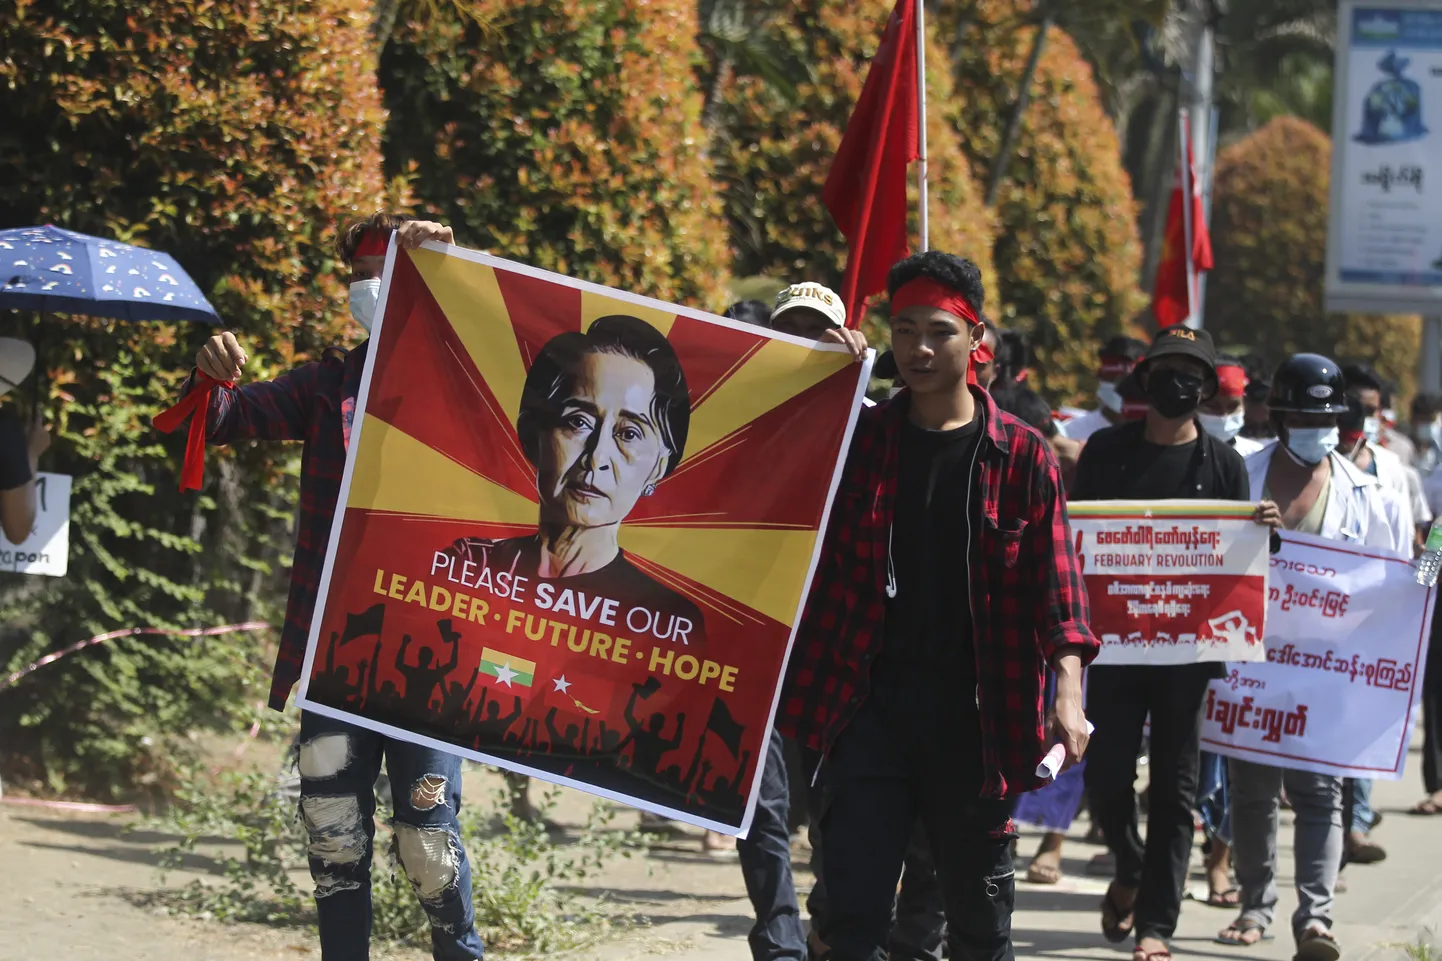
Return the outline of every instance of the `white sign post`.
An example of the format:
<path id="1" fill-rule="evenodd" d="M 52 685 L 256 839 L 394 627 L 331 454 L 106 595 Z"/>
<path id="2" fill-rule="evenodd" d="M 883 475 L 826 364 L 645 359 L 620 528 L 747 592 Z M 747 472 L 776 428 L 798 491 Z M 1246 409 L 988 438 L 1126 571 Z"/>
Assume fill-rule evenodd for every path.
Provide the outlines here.
<path id="1" fill-rule="evenodd" d="M 28 537 L 20 545 L 14 545 L 0 533 L 0 569 L 18 573 L 64 577 L 68 567 L 70 500 L 72 480 L 71 476 L 41 472 L 36 474 L 37 513 L 35 523 Z"/>
<path id="2" fill-rule="evenodd" d="M 1442 0 L 1341 0 L 1334 85 L 1333 145 L 1326 281 L 1326 307 L 1335 312 L 1442 315 Z"/>

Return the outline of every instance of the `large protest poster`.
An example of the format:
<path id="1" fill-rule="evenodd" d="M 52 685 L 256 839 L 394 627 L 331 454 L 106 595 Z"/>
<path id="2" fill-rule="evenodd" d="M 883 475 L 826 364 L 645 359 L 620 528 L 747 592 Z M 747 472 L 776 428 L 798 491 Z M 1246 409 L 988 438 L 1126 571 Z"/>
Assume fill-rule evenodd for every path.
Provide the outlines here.
<path id="1" fill-rule="evenodd" d="M 1327 252 L 1326 305 L 1332 311 L 1442 314 L 1442 112 L 1442 0 L 1343 0 L 1339 8 L 1334 78 L 1330 212 Z"/>
<path id="2" fill-rule="evenodd" d="M 348 460 L 306 658 L 300 704 L 311 710 L 729 833 L 743 833 L 749 821 L 785 662 L 871 364 L 855 364 L 846 352 L 452 247 L 429 245 L 413 253 L 391 250 L 348 444 Z"/>
<path id="3" fill-rule="evenodd" d="M 1093 630 L 1103 643 L 1095 664 L 1177 664 L 1212 661 L 1253 661 L 1262 659 L 1270 530 L 1252 521 L 1255 505 L 1230 501 L 1168 500 L 1160 501 L 1078 501 L 1067 505 L 1086 586 Z"/>
<path id="4" fill-rule="evenodd" d="M 1235 665 L 1227 678 L 1213 682 L 1205 706 L 1202 742 L 1213 752 L 1258 763 L 1333 775 L 1388 779 L 1401 778 L 1425 661 L 1432 614 L 1432 590 L 1416 584 L 1411 562 L 1390 552 L 1284 531 L 1282 550 L 1272 557 L 1265 662 Z"/>

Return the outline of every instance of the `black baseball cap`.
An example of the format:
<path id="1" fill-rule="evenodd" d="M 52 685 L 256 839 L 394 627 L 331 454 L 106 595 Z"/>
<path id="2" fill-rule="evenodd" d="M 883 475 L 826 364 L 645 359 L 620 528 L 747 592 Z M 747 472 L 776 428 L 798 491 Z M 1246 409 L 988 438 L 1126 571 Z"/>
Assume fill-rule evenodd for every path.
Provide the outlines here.
<path id="1" fill-rule="evenodd" d="M 1217 354 L 1211 335 L 1206 330 L 1190 328 L 1179 324 L 1165 328 L 1157 333 L 1146 355 L 1138 366 L 1138 373 L 1153 360 L 1166 356 L 1178 356 L 1189 357 L 1199 361 L 1207 368 L 1213 380 L 1216 380 Z"/>

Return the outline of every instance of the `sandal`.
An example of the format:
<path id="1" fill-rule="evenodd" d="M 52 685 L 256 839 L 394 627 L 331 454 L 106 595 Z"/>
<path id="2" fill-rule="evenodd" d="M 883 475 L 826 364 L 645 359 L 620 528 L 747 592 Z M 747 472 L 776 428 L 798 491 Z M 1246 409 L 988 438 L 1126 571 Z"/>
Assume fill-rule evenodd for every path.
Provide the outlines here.
<path id="1" fill-rule="evenodd" d="M 1297 948 L 1293 961 L 1338 961 L 1341 955 L 1340 949 L 1335 938 L 1327 928 L 1314 925 L 1304 929 L 1298 937 Z"/>
<path id="2" fill-rule="evenodd" d="M 1250 947 L 1270 938 L 1265 932 L 1265 927 L 1253 920 L 1245 917 L 1239 919 L 1218 934 L 1214 941 L 1220 944 L 1237 947 Z M 1250 938 L 1246 936 L 1256 931 L 1256 938 Z"/>
<path id="3" fill-rule="evenodd" d="M 1115 884 L 1108 887 L 1101 906 L 1102 911 L 1101 924 L 1104 936 L 1110 943 L 1119 943 L 1126 940 L 1131 934 L 1135 925 L 1134 910 L 1123 911 L 1115 899 L 1114 892 Z"/>
<path id="4" fill-rule="evenodd" d="M 1409 810 L 1409 814 L 1423 816 L 1430 816 L 1442 814 L 1442 805 L 1432 797 L 1428 798 L 1420 802 Z"/>
<path id="5" fill-rule="evenodd" d="M 1221 908 L 1234 908 L 1240 905 L 1240 889 L 1236 887 L 1231 887 L 1224 890 L 1211 889 L 1205 902 L 1209 906 Z"/>
<path id="6" fill-rule="evenodd" d="M 1050 864 L 1039 863 L 1035 858 L 1027 869 L 1025 880 L 1030 883 L 1044 885 L 1055 885 L 1062 879 L 1062 873 L 1059 867 Z"/>
<path id="7" fill-rule="evenodd" d="M 1138 948 L 1133 950 L 1132 961 L 1171 961 L 1172 955 L 1168 949 L 1164 948 L 1161 950 L 1148 953 Z"/>

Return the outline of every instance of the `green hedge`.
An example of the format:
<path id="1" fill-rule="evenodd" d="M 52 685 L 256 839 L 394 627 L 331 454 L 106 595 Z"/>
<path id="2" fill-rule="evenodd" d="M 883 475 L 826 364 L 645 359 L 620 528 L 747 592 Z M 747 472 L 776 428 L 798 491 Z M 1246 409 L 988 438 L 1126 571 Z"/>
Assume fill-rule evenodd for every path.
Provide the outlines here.
<path id="1" fill-rule="evenodd" d="M 1275 364 L 1296 351 L 1314 351 L 1342 360 L 1365 360 L 1401 384 L 1406 395 L 1415 382 L 1416 358 L 1420 349 L 1420 320 L 1416 317 L 1327 314 L 1323 305 L 1331 148 L 1329 137 L 1312 125 L 1298 118 L 1280 117 L 1219 153 L 1214 186 L 1212 238 L 1216 266 L 1207 280 L 1206 325 L 1224 342 L 1256 349 Z"/>
<path id="2" fill-rule="evenodd" d="M 392 117 L 384 142 L 387 169 L 413 176 L 418 195 L 454 225 L 464 241 L 508 258 L 624 289 L 716 309 L 725 307 L 726 239 L 705 161 L 706 142 L 692 69 L 698 55 L 695 4 L 681 0 L 495 0 L 496 16 L 462 17 L 452 11 L 418 23 L 398 24 L 381 62 L 381 81 Z"/>
<path id="3" fill-rule="evenodd" d="M 173 252 L 252 350 L 251 378 L 278 372 L 337 340 L 349 329 L 329 244 L 336 220 L 385 205 L 378 153 L 382 114 L 363 7 L 339 0 L 214 0 L 51 0 L 43 4 L 11 4 L 0 30 L 0 227 L 46 222 Z M 41 468 L 75 474 L 69 577 L 57 580 L 0 575 L 0 668 L 13 669 L 50 650 L 97 633 L 136 626 L 200 627 L 253 616 L 278 618 L 283 601 L 299 449 L 265 444 L 209 458 L 204 496 L 176 493 L 181 438 L 162 438 L 149 427 L 149 416 L 170 402 L 208 328 L 71 319 L 50 322 L 45 353 L 59 438 Z M 230 722 L 263 698 L 264 638 L 240 636 L 192 642 L 148 638 L 117 641 L 68 658 L 0 693 L 0 758 L 11 781 L 112 796 L 137 783 L 163 790 L 196 731 Z M 26 334 L 31 317 L 0 316 L 7 333 Z"/>

